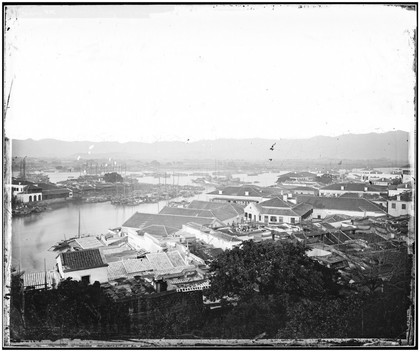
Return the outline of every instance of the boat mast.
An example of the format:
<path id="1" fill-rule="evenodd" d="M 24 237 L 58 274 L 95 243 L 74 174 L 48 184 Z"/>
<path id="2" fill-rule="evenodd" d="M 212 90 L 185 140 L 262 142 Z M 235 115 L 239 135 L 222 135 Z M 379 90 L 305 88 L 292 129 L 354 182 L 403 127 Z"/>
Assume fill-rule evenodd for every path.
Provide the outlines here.
<path id="1" fill-rule="evenodd" d="M 78 220 L 78 238 L 80 238 L 80 209 L 79 207 Z"/>

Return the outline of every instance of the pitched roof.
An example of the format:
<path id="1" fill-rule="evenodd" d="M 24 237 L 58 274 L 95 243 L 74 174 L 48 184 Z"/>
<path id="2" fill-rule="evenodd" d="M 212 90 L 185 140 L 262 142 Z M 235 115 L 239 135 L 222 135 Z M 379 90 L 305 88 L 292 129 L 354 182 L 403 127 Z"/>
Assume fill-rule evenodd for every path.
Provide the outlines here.
<path id="1" fill-rule="evenodd" d="M 389 200 L 394 201 L 411 202 L 412 202 L 413 198 L 413 193 L 411 192 L 404 192 L 400 194 L 390 197 L 389 196 Z"/>
<path id="2" fill-rule="evenodd" d="M 301 196 L 297 196 L 297 200 L 300 202 L 312 205 L 314 209 L 330 209 L 334 210 L 361 211 L 367 211 L 379 213 L 385 213 L 384 210 L 377 205 L 363 198 L 352 198 L 330 197 L 321 197 L 307 196 L 303 195 Z"/>
<path id="3" fill-rule="evenodd" d="M 236 216 L 244 214 L 244 206 L 234 203 L 225 203 L 211 202 L 195 200 L 188 205 L 188 209 L 198 209 L 209 210 L 213 213 L 215 217 L 222 221 L 232 218 Z"/>
<path id="4" fill-rule="evenodd" d="M 292 208 L 292 205 L 278 197 L 276 197 L 259 203 L 260 206 L 265 207 L 284 208 Z"/>
<path id="5" fill-rule="evenodd" d="M 272 215 L 291 216 L 299 216 L 290 208 L 275 208 L 261 207 L 261 213 L 263 214 Z"/>
<path id="6" fill-rule="evenodd" d="M 83 249 L 87 249 L 96 248 L 104 246 L 104 244 L 95 237 L 91 236 L 85 236 L 87 237 L 82 237 L 75 239 L 75 240 L 79 246 Z"/>
<path id="7" fill-rule="evenodd" d="M 65 272 L 88 269 L 109 266 L 103 260 L 99 249 L 88 249 L 79 251 L 75 251 L 60 253 L 63 269 L 64 273 Z"/>
<path id="8" fill-rule="evenodd" d="M 306 214 L 313 209 L 313 206 L 309 204 L 301 203 L 300 203 L 291 209 L 297 214 L 297 215 L 302 216 Z"/>
<path id="9" fill-rule="evenodd" d="M 330 223 L 339 222 L 351 219 L 353 217 L 347 216 L 349 215 L 339 214 L 332 214 L 334 215 L 330 215 L 324 218 L 323 221 L 325 223 Z"/>
<path id="10" fill-rule="evenodd" d="M 387 192 L 387 186 L 383 186 L 373 185 L 365 183 L 338 183 L 334 184 L 328 185 L 320 189 L 321 190 L 340 190 L 358 192 L 364 192 L 366 187 L 368 192 Z"/>
<path id="11" fill-rule="evenodd" d="M 46 275 L 47 287 L 51 287 L 55 284 L 56 284 L 60 281 L 59 274 L 55 271 L 47 271 L 46 273 L 44 272 L 24 273 L 22 276 L 23 282 L 23 286 L 26 287 L 43 287 L 45 284 L 45 277 Z"/>
<path id="12" fill-rule="evenodd" d="M 151 271 L 155 268 L 153 266 L 148 259 L 144 258 L 140 258 L 142 259 L 134 259 L 122 261 L 122 262 L 127 273 L 127 274 L 147 271 Z"/>
<path id="13" fill-rule="evenodd" d="M 284 174 L 278 176 L 279 179 L 294 178 L 315 178 L 317 175 L 313 173 L 304 171 L 300 172 L 291 172 Z"/>
<path id="14" fill-rule="evenodd" d="M 174 232 L 181 229 L 183 224 L 190 222 L 194 222 L 203 225 L 208 224 L 208 225 L 212 224 L 216 220 L 213 218 L 192 216 L 188 216 L 164 214 L 155 214 L 141 213 L 137 212 L 130 217 L 122 226 L 125 227 L 137 228 L 137 229 L 145 231 L 151 234 L 156 234 L 161 236 L 165 236 Z"/>
<path id="15" fill-rule="evenodd" d="M 166 253 L 173 266 L 176 267 L 184 266 L 186 265 L 181 255 L 178 251 L 170 251 Z"/>
<path id="16" fill-rule="evenodd" d="M 107 270 L 108 272 L 108 280 L 113 280 L 127 276 L 127 273 L 125 269 L 124 265 L 122 261 L 116 261 L 118 262 L 113 262 L 109 263 Z"/>
<path id="17" fill-rule="evenodd" d="M 237 196 L 242 196 L 259 197 L 263 196 L 263 192 L 261 188 L 257 186 L 252 186 L 247 185 L 243 186 L 231 186 L 221 189 L 222 193 L 220 194 L 224 195 Z M 215 191 L 208 193 L 209 194 L 220 195 L 219 190 L 215 190 Z M 245 193 L 248 192 L 248 194 Z"/>
<path id="18" fill-rule="evenodd" d="M 316 192 L 317 190 L 318 192 L 318 189 L 313 187 L 305 186 L 297 186 L 295 187 L 291 187 L 288 189 L 295 191 L 303 190 Z"/>
<path id="19" fill-rule="evenodd" d="M 413 184 L 410 182 L 406 182 L 408 183 L 405 183 L 397 185 L 397 189 L 411 189 L 413 188 Z"/>
<path id="20" fill-rule="evenodd" d="M 159 214 L 180 215 L 184 216 L 205 217 L 215 217 L 212 211 L 203 209 L 182 208 L 165 206 L 159 213 Z"/>
<path id="21" fill-rule="evenodd" d="M 173 268 L 174 267 L 167 255 L 163 252 L 159 253 L 154 253 L 146 254 L 146 257 L 149 261 L 154 270 L 159 270 L 159 271 Z"/>

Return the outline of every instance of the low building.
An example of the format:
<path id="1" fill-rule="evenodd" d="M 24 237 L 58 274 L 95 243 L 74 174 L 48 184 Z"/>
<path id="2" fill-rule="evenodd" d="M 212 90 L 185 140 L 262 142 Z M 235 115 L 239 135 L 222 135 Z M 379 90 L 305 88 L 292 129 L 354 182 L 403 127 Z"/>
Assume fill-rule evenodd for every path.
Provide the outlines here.
<path id="1" fill-rule="evenodd" d="M 406 192 L 401 194 L 400 194 L 390 198 L 388 201 L 388 214 L 395 217 L 406 215 L 414 216 L 415 212 L 413 199 L 412 192 Z"/>
<path id="2" fill-rule="evenodd" d="M 280 223 L 297 224 L 301 222 L 302 220 L 310 218 L 312 213 L 312 206 L 305 204 L 295 204 L 287 202 L 279 197 L 276 197 L 257 204 L 251 203 L 246 206 L 244 215 L 246 221 L 258 222 L 267 224 Z"/>
<path id="3" fill-rule="evenodd" d="M 355 198 L 335 197 L 323 197 L 301 196 L 297 196 L 297 201 L 307 204 L 312 205 L 313 209 L 313 218 L 323 219 L 329 215 L 338 214 L 347 215 L 353 217 L 364 217 L 368 216 L 377 217 L 386 215 L 386 211 L 381 208 L 380 206 L 360 197 Z"/>
<path id="4" fill-rule="evenodd" d="M 54 189 L 42 190 L 42 198 L 43 200 L 56 199 L 63 199 L 71 197 L 72 191 L 66 188 L 56 188 Z"/>
<path id="5" fill-rule="evenodd" d="M 211 245 L 216 248 L 220 248 L 223 250 L 230 250 L 238 246 L 242 243 L 242 240 L 235 236 L 229 235 L 220 231 L 216 231 L 207 227 L 203 226 L 193 223 L 189 223 L 184 225 L 182 231 L 187 232 L 194 235 L 196 239 L 205 243 Z"/>
<path id="6" fill-rule="evenodd" d="M 25 181 L 12 181 L 11 189 L 12 191 L 12 195 L 16 197 L 17 201 L 24 203 L 30 203 L 42 200 L 43 199 L 42 194 L 42 188 L 31 182 Z"/>
<path id="7" fill-rule="evenodd" d="M 289 190 L 292 194 L 293 195 L 311 195 L 316 196 L 319 194 L 319 190 L 317 188 L 306 186 L 297 186 L 290 188 L 290 190 Z"/>
<path id="8" fill-rule="evenodd" d="M 242 220 L 244 212 L 244 205 L 232 203 L 222 203 L 203 201 L 198 200 L 194 200 L 186 207 L 189 209 L 197 209 L 208 210 L 212 212 L 213 216 L 225 224 L 229 225 L 240 222 Z"/>
<path id="9" fill-rule="evenodd" d="M 250 203 L 258 203 L 271 198 L 277 195 L 281 195 L 280 190 L 268 187 L 266 188 L 255 186 L 244 185 L 246 186 L 237 186 L 227 187 L 208 193 L 207 194 L 208 199 L 213 202 L 224 202 L 235 203 L 239 204 L 246 205 Z"/>
<path id="10" fill-rule="evenodd" d="M 96 281 L 103 283 L 108 281 L 107 269 L 108 265 L 105 261 L 99 249 L 95 248 L 96 249 L 90 249 L 60 253 L 57 259 L 57 264 L 58 270 L 62 279 L 71 278 L 75 280 L 82 281 L 92 284 Z"/>
<path id="11" fill-rule="evenodd" d="M 304 171 L 302 172 L 290 172 L 279 176 L 277 182 L 278 183 L 297 182 L 295 183 L 309 182 L 307 181 L 312 182 L 316 180 L 317 175 L 314 173 Z"/>
<path id="12" fill-rule="evenodd" d="M 147 251 L 154 252 L 160 251 L 164 249 L 167 241 L 176 241 L 176 239 L 173 235 L 178 231 L 181 230 L 183 225 L 192 222 L 212 227 L 223 226 L 223 223 L 213 217 L 188 216 L 167 214 L 157 214 L 139 213 L 137 212 L 126 221 L 122 226 L 122 232 L 126 234 L 129 238 L 129 242 L 137 249 L 146 249 Z"/>
<path id="13" fill-rule="evenodd" d="M 379 195 L 388 193 L 388 188 L 385 186 L 375 186 L 370 184 L 364 183 L 335 183 L 337 184 L 332 184 L 324 187 L 319 190 L 319 196 L 324 197 L 338 197 L 345 193 L 351 193 L 356 194 L 361 196 L 364 194 Z"/>
<path id="14" fill-rule="evenodd" d="M 57 271 L 51 270 L 49 271 L 40 272 L 24 273 L 22 276 L 23 284 L 23 288 L 26 290 L 35 289 L 47 289 L 56 288 L 60 280 L 60 277 Z"/>
<path id="15" fill-rule="evenodd" d="M 406 182 L 408 183 L 404 183 L 397 185 L 393 185 L 389 186 L 388 191 L 388 196 L 392 197 L 403 193 L 405 192 L 412 191 L 413 189 L 413 183 L 411 182 Z"/>

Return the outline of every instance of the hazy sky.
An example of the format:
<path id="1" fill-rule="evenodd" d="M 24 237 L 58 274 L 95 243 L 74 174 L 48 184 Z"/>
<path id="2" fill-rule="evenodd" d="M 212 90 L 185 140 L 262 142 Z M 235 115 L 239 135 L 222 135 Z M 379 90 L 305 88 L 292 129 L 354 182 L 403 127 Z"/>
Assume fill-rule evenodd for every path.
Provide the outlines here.
<path id="1" fill-rule="evenodd" d="M 416 12 L 395 6 L 365 5 L 298 6 L 294 5 L 214 6 L 208 5 L 146 6 L 120 5 L 116 6 L 8 6 L 6 13 L 5 65 L 6 73 L 5 95 L 9 94 L 12 78 L 13 85 L 5 127 L 7 136 L 19 139 L 57 138 L 65 140 L 120 141 L 193 140 L 223 138 L 303 138 L 319 135 L 333 136 L 346 133 L 364 133 L 397 130 L 414 131 L 414 86 L 413 57 L 415 49 L 412 32 L 416 26 Z"/>

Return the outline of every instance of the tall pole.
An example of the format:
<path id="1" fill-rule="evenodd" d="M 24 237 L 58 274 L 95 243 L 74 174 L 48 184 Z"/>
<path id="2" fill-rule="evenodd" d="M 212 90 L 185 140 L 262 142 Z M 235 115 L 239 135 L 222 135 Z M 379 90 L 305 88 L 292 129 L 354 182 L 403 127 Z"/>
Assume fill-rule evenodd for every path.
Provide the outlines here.
<path id="1" fill-rule="evenodd" d="M 79 239 L 81 234 L 80 233 L 80 209 L 79 207 L 78 220 L 78 237 Z"/>
<path id="2" fill-rule="evenodd" d="M 45 290 L 47 290 L 47 275 L 46 264 L 46 260 L 44 257 L 44 275 L 45 283 L 44 281 L 45 285 Z"/>

